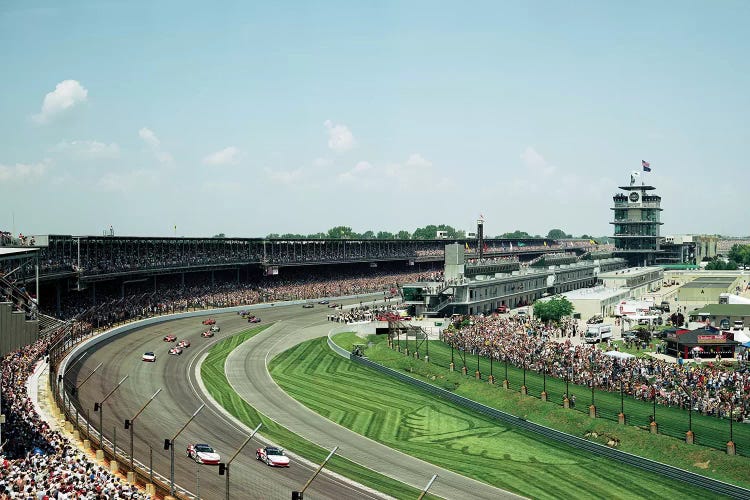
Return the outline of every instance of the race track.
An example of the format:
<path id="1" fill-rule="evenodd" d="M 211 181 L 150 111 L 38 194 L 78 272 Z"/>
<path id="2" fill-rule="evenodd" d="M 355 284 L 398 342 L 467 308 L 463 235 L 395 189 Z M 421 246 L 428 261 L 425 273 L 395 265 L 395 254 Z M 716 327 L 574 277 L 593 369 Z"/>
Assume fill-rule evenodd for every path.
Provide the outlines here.
<path id="1" fill-rule="evenodd" d="M 93 411 L 94 403 L 110 392 L 125 375 L 130 376 L 104 405 L 103 420 L 104 435 L 111 440 L 116 430 L 118 448 L 129 450 L 129 434 L 123 427 L 123 420 L 132 417 L 158 388 L 164 389 L 135 422 L 135 458 L 148 466 L 151 446 L 154 470 L 169 478 L 170 456 L 163 448 L 164 439 L 171 438 L 204 401 L 207 405 L 178 437 L 175 446 L 175 483 L 192 493 L 205 498 L 224 498 L 225 478 L 218 475 L 216 467 L 199 466 L 185 456 L 185 447 L 192 442 L 208 442 L 227 460 L 250 432 L 214 406 L 202 392 L 197 377 L 198 362 L 214 343 L 251 326 L 234 312 L 214 315 L 222 330 L 212 339 L 201 338 L 200 333 L 206 329 L 199 318 L 185 318 L 139 329 L 90 349 L 84 359 L 66 373 L 66 387 L 79 383 L 102 361 L 103 365 L 79 391 L 80 408 L 84 415 L 88 409 L 90 423 L 98 428 L 99 415 Z M 445 498 L 517 498 L 507 492 L 437 467 L 382 445 L 331 422 L 303 406 L 280 389 L 270 377 L 265 365 L 275 355 L 304 340 L 326 335 L 333 324 L 326 321 L 327 307 L 319 305 L 308 310 L 295 305 L 253 311 L 267 323 L 276 323 L 232 352 L 227 361 L 227 375 L 234 389 L 257 409 L 303 437 L 327 449 L 339 446 L 338 454 L 367 467 L 421 489 L 433 474 L 440 475 L 430 491 Z M 254 449 L 262 445 L 254 439 L 232 463 L 230 497 L 238 499 L 256 498 L 289 499 L 293 490 L 299 490 L 313 472 L 313 467 L 295 461 L 290 469 L 273 469 L 255 460 Z M 323 473 L 313 483 L 305 494 L 305 498 L 380 498 L 375 494 Z M 167 351 L 173 344 L 161 340 L 168 332 L 193 343 L 181 356 L 168 356 Z M 140 357 L 146 350 L 157 353 L 157 363 L 143 363 Z"/>

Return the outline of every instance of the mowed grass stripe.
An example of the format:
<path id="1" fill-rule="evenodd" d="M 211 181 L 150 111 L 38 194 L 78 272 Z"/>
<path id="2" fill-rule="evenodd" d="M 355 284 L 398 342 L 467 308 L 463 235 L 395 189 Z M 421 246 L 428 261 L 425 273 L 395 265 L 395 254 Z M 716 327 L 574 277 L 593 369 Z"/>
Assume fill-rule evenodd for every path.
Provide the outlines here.
<path id="1" fill-rule="evenodd" d="M 201 377 L 210 395 L 233 416 L 252 429 L 262 422 L 260 434 L 299 455 L 315 463 L 321 463 L 331 450 L 326 450 L 308 441 L 286 429 L 259 412 L 232 390 L 225 375 L 224 366 L 228 355 L 238 346 L 271 325 L 264 325 L 235 335 L 216 344 L 209 352 L 201 367 Z M 413 499 L 419 495 L 419 490 L 336 455 L 328 463 L 326 468 L 359 483 L 399 499 Z M 427 498 L 436 499 L 431 494 Z"/>
<path id="2" fill-rule="evenodd" d="M 338 423 L 379 442 L 440 466 L 493 485 L 534 498 L 639 498 L 678 496 L 689 498 L 706 498 L 707 492 L 647 472 L 583 453 L 559 443 L 547 441 L 538 436 L 512 428 L 483 415 L 467 411 L 449 402 L 337 356 L 328 349 L 325 339 L 316 339 L 296 346 L 273 360 L 270 365 L 272 377 L 291 395 L 304 404 Z M 353 337 L 348 339 L 350 343 L 362 340 Z"/>

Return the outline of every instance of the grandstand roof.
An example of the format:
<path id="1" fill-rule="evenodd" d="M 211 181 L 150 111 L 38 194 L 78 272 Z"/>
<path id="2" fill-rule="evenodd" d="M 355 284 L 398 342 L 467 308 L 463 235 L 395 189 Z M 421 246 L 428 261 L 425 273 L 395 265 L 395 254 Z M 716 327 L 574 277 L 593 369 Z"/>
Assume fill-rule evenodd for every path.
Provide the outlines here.
<path id="1" fill-rule="evenodd" d="M 30 247 L 0 247 L 0 258 L 5 257 L 18 256 L 26 254 L 31 254 L 38 251 L 38 248 Z"/>

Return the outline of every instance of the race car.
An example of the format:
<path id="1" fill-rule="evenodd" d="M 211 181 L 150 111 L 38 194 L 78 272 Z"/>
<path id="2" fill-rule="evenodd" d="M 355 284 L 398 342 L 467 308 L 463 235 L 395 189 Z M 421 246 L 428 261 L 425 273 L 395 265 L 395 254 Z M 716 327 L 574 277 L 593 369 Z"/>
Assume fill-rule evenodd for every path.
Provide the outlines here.
<path id="1" fill-rule="evenodd" d="M 262 461 L 270 466 L 283 467 L 289 467 L 290 462 L 288 457 L 284 454 L 284 450 L 274 447 L 267 447 L 256 449 L 256 459 Z"/>
<path id="2" fill-rule="evenodd" d="M 210 331 L 212 330 L 207 330 L 203 332 L 202 332 L 201 336 L 205 338 L 210 338 L 214 336 L 214 332 Z"/>
<path id="3" fill-rule="evenodd" d="M 168 334 L 162 339 L 166 342 L 172 342 L 176 341 L 177 337 L 176 336 L 172 334 Z"/>
<path id="4" fill-rule="evenodd" d="M 339 306 L 339 304 L 335 303 L 330 303 L 329 305 L 328 303 L 328 308 L 338 308 Z"/>
<path id="5" fill-rule="evenodd" d="M 252 316 L 248 317 L 248 323 L 260 323 L 261 321 L 261 319 L 259 317 L 255 316 Z"/>
<path id="6" fill-rule="evenodd" d="M 329 304 L 329 300 L 327 300 L 323 299 L 325 300 L 321 300 L 317 303 L 323 305 Z"/>
<path id="7" fill-rule="evenodd" d="M 156 360 L 156 356 L 154 352 L 145 352 L 142 357 L 142 360 L 146 362 L 155 362 Z"/>
<path id="8" fill-rule="evenodd" d="M 183 351 L 183 349 L 175 346 L 170 349 L 169 349 L 168 353 L 171 355 L 181 355 Z"/>
<path id="9" fill-rule="evenodd" d="M 189 340 L 185 339 L 183 339 L 178 342 L 177 346 L 184 349 L 185 348 L 190 347 L 191 344 Z"/>
<path id="10" fill-rule="evenodd" d="M 209 318 L 202 321 L 203 326 L 204 325 L 212 325 L 216 324 L 216 320 L 212 318 Z"/>
<path id="11" fill-rule="evenodd" d="M 241 310 L 243 311 L 238 311 L 238 315 L 242 315 L 240 316 L 244 317 L 250 314 L 250 311 L 246 310 Z"/>
<path id="12" fill-rule="evenodd" d="M 197 463 L 212 465 L 216 465 L 219 464 L 220 456 L 212 447 L 206 444 L 192 444 L 187 446 L 186 452 L 187 456 L 192 459 Z"/>
<path id="13" fill-rule="evenodd" d="M 314 308 L 314 304 L 310 303 L 306 303 L 302 305 L 302 307 L 307 309 L 308 308 Z"/>

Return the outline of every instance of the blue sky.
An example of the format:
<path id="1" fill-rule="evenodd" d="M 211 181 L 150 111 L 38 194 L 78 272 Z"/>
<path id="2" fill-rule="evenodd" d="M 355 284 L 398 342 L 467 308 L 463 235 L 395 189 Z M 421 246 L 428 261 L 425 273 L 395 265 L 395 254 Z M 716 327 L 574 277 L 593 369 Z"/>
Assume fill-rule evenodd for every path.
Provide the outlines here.
<path id="1" fill-rule="evenodd" d="M 95 234 L 112 225 L 118 235 L 161 235 L 210 235 L 263 236 L 271 232 L 313 233 L 344 224 L 358 231 L 412 229 L 432 223 L 470 229 L 481 212 L 491 235 L 519 229 L 542 234 L 555 227 L 574 233 L 611 234 L 611 197 L 645 158 L 653 169 L 645 178 L 663 198 L 663 234 L 700 233 L 747 235 L 748 178 L 744 149 L 750 138 L 750 57 L 750 2 L 476 2 L 238 2 L 212 6 L 182 2 L 8 2 L 0 3 L 0 168 L 0 229 L 34 233 Z"/>

